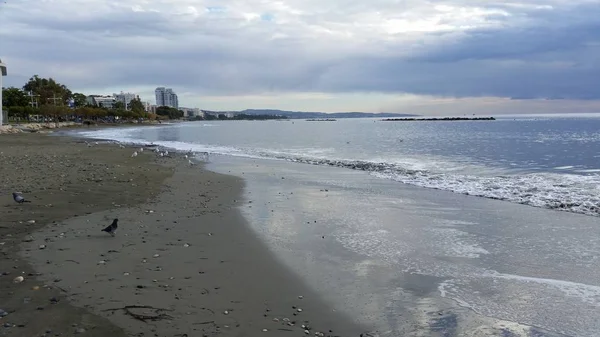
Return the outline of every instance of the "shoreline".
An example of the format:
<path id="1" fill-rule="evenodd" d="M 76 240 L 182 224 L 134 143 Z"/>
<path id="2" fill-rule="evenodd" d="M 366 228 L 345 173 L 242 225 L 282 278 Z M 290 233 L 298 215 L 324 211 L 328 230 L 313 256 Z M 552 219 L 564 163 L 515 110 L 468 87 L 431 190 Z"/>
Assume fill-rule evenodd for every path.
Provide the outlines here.
<path id="1" fill-rule="evenodd" d="M 302 325 L 310 324 L 309 334 L 323 332 L 323 336 L 356 335 L 364 331 L 349 319 L 328 306 L 276 260 L 247 224 L 237 207 L 240 203 L 243 180 L 207 171 L 196 165 L 191 167 L 178 155 L 173 158 L 160 158 L 147 152 L 131 159 L 131 148 L 120 149 L 117 144 L 98 145 L 89 149 L 74 137 L 51 137 L 27 134 L 1 136 L 0 151 L 6 156 L 5 138 L 26 147 L 44 143 L 46 148 L 35 149 L 36 155 L 55 156 L 48 148 L 62 149 L 62 159 L 72 169 L 80 164 L 67 159 L 75 153 L 100 162 L 112 158 L 114 166 L 110 170 L 94 167 L 86 171 L 76 170 L 83 177 L 93 175 L 93 182 L 71 181 L 64 193 L 77 188 L 89 190 L 72 197 L 83 206 L 93 201 L 93 206 L 78 209 L 58 201 L 61 186 L 46 187 L 45 192 L 52 196 L 56 216 L 46 216 L 38 204 L 8 204 L 3 207 L 16 213 L 14 218 L 2 218 L 3 253 L 9 257 L 8 264 L 0 264 L 4 271 L 11 263 L 19 265 L 11 274 L 0 277 L 0 284 L 9 287 L 11 292 L 0 297 L 3 307 L 10 314 L 0 320 L 16 326 L 7 329 L 8 336 L 43 335 L 49 330 L 66 333 L 84 329 L 89 336 L 162 335 L 240 335 L 280 335 L 288 332 L 303 333 Z M 135 315 L 149 315 L 144 310 L 132 312 L 114 307 L 132 305 L 150 305 L 168 310 L 159 312 L 172 318 L 154 321 L 151 325 L 135 319 Z M 121 202 L 113 199 L 114 193 L 93 192 L 85 183 L 110 185 L 116 190 L 136 190 L 128 193 L 139 196 Z M 121 220 L 119 233 L 114 239 L 99 231 L 107 219 L 118 215 Z M 47 200 L 32 188 L 21 188 L 24 195 L 42 203 Z M 25 272 L 25 282 L 17 284 L 11 283 L 17 272 Z M 36 217 L 36 224 L 16 230 L 19 220 L 24 223 Z M 123 179 L 108 179 L 116 168 L 123 171 Z M 141 184 L 130 181 L 128 176 L 146 175 Z M 27 266 L 20 256 L 27 256 L 40 275 Z M 47 315 L 53 319 L 39 319 L 40 312 Z M 67 205 L 68 215 L 57 210 Z M 6 179 L 2 187 L 14 189 L 16 184 L 8 186 Z M 15 156 L 20 152 L 13 146 L 10 152 Z M 152 299 L 152 304 L 142 303 L 140 299 Z M 45 310 L 36 310 L 41 304 L 45 304 Z M 17 246 L 25 248 L 17 255 Z M 77 307 L 89 308 L 93 314 Z M 30 298 L 24 304 L 22 297 Z"/>

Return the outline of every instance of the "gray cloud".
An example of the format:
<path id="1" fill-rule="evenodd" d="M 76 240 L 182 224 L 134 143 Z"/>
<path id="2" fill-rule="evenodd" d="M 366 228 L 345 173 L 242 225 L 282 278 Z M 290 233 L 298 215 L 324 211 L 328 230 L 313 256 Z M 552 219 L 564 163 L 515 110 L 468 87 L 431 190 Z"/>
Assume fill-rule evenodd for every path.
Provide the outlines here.
<path id="1" fill-rule="evenodd" d="M 391 1 L 380 0 L 365 4 L 347 0 L 327 2 L 290 2 L 296 9 L 273 7 L 256 8 L 255 13 L 271 13 L 275 22 L 243 19 L 245 7 L 236 12 L 225 10 L 223 14 L 209 14 L 202 8 L 185 12 L 188 2 L 182 1 L 178 12 L 165 10 L 143 11 L 130 8 L 107 5 L 96 13 L 92 10 L 80 15 L 59 11 L 54 15 L 30 10 L 31 1 L 13 4 L 0 14 L 3 23 L 0 27 L 0 55 L 13 69 L 9 84 L 21 85 L 30 75 L 52 76 L 73 88 L 130 87 L 167 85 L 193 92 L 236 95 L 269 92 L 357 92 L 408 93 L 439 96 L 470 97 L 490 96 L 519 98 L 600 99 L 600 88 L 597 84 L 600 77 L 600 40 L 597 33 L 600 29 L 600 5 L 594 1 L 574 3 L 565 1 L 522 1 L 523 6 L 507 5 L 503 2 L 465 1 L 449 1 L 435 2 L 446 6 L 475 5 L 473 12 L 486 11 L 476 17 L 480 25 L 469 28 L 382 33 L 380 16 L 386 14 L 385 21 L 406 20 L 408 28 L 418 25 L 419 17 L 435 16 L 432 10 L 434 4 L 426 1 L 406 1 L 402 7 Z M 438 16 L 434 21 L 439 25 L 457 26 L 461 21 L 459 14 Z M 536 3 L 554 5 L 553 9 L 535 7 Z M 244 6 L 241 2 L 231 1 L 231 7 Z"/>

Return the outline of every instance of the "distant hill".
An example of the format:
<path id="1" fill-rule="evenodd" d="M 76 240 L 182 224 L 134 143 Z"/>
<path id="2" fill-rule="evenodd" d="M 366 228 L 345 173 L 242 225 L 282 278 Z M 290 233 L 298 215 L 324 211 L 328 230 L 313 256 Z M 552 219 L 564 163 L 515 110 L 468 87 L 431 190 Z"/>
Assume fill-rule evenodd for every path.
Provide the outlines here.
<path id="1" fill-rule="evenodd" d="M 413 117 L 419 115 L 392 113 L 376 113 L 354 112 L 340 112 L 334 113 L 312 112 L 289 111 L 269 109 L 247 109 L 239 112 L 250 115 L 278 115 L 285 116 L 292 119 L 319 118 L 358 118 L 389 117 Z"/>

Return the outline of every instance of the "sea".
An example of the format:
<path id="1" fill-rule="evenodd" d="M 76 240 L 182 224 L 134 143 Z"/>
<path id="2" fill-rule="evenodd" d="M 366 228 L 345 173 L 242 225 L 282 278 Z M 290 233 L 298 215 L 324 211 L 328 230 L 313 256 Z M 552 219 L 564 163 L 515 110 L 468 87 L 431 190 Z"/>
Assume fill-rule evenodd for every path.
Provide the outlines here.
<path id="1" fill-rule="evenodd" d="M 371 336 L 600 336 L 600 127 L 600 114 L 574 114 L 566 115 L 503 115 L 492 121 L 386 121 L 371 118 L 328 121 L 198 121 L 166 125 L 77 131 L 77 136 L 138 144 L 154 144 L 169 150 L 192 153 L 211 170 L 245 178 L 244 195 L 247 204 L 240 207 L 253 229 L 278 258 L 337 309 L 372 329 Z"/>

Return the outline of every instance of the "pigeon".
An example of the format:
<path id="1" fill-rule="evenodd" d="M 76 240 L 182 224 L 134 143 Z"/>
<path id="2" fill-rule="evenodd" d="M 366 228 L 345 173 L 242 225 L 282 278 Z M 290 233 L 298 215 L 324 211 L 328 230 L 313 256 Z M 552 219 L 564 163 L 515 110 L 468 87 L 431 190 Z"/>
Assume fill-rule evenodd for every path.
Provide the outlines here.
<path id="1" fill-rule="evenodd" d="M 114 237 L 118 227 L 117 221 L 118 223 L 118 219 L 114 219 L 111 225 L 108 226 L 102 230 L 108 233 L 112 236 Z"/>
<path id="2" fill-rule="evenodd" d="M 32 201 L 26 200 L 25 199 L 25 198 L 19 194 L 15 192 L 12 193 L 14 201 L 20 204 L 27 202 L 31 202 Z"/>

